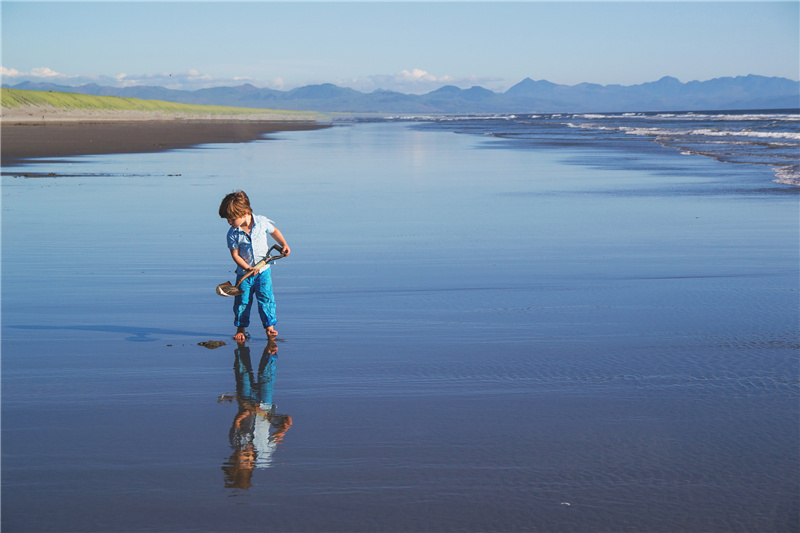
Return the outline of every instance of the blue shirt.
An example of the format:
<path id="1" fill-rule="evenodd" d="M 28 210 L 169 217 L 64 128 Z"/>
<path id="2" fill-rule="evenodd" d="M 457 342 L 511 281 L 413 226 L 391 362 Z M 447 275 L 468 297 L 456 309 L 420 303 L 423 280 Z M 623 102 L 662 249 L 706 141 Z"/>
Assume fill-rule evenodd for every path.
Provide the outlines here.
<path id="1" fill-rule="evenodd" d="M 253 227 L 250 234 L 247 233 L 240 228 L 230 228 L 227 234 L 227 245 L 230 250 L 238 249 L 240 257 L 252 267 L 259 261 L 265 258 L 269 250 L 268 235 L 274 232 L 275 228 L 272 221 L 263 216 L 257 215 L 252 215 L 253 221 Z M 239 266 L 236 271 L 238 275 L 243 273 L 243 269 Z M 260 271 L 267 269 L 269 265 L 263 268 Z"/>

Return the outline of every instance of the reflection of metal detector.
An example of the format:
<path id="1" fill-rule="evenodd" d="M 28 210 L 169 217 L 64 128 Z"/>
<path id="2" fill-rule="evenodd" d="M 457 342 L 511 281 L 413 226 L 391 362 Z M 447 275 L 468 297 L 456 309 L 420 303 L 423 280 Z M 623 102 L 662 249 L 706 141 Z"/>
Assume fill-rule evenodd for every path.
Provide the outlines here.
<path id="1" fill-rule="evenodd" d="M 227 297 L 235 296 L 244 293 L 238 287 L 244 280 L 256 273 L 263 267 L 270 263 L 283 257 L 286 257 L 281 246 L 276 244 L 269 249 L 266 257 L 255 265 L 248 274 L 246 274 L 234 285 L 227 281 L 221 284 L 216 287 L 216 294 Z M 273 250 L 277 251 L 278 255 L 271 255 Z"/>

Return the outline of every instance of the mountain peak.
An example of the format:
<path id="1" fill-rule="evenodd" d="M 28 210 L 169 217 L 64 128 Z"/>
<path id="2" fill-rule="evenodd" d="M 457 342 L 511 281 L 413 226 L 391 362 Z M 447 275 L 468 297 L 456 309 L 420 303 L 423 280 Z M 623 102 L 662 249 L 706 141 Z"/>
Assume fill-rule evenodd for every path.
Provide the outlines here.
<path id="1" fill-rule="evenodd" d="M 450 94 L 451 95 L 460 93 L 462 90 L 456 86 L 452 85 L 446 85 L 427 94 L 432 95 L 446 95 Z"/>
<path id="2" fill-rule="evenodd" d="M 507 96 L 517 97 L 536 96 L 544 94 L 551 95 L 553 91 L 557 86 L 556 84 L 545 80 L 536 81 L 528 77 L 510 88 L 504 93 Z"/>

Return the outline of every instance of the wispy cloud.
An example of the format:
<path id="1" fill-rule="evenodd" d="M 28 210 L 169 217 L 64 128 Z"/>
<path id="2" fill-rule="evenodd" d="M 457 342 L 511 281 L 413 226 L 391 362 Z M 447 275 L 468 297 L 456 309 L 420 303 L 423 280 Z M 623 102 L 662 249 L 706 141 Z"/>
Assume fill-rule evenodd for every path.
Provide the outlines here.
<path id="1" fill-rule="evenodd" d="M 21 72 L 13 68 L 9 68 L 2 66 L 0 69 L 0 74 L 4 78 L 12 78 L 14 82 L 19 78 L 29 78 L 41 80 L 69 79 L 71 76 L 64 75 L 46 67 L 35 68 L 27 72 Z"/>
<path id="2" fill-rule="evenodd" d="M 263 80 L 245 76 L 225 77 L 216 77 L 194 69 L 178 72 L 166 72 L 139 74 L 120 73 L 114 76 L 98 75 L 72 75 L 61 73 L 47 67 L 35 68 L 25 72 L 13 68 L 1 67 L 2 83 L 12 85 L 27 81 L 34 82 L 46 82 L 69 86 L 75 86 L 92 83 L 110 87 L 158 86 L 176 90 L 195 90 L 214 87 L 229 86 L 236 86 L 248 83 L 260 88 L 270 88 L 280 90 L 287 90 L 302 85 L 288 83 L 280 77 L 269 80 Z M 413 68 L 390 75 L 374 75 L 349 79 L 329 80 L 339 86 L 352 88 L 367 93 L 380 89 L 389 90 L 410 94 L 421 94 L 435 90 L 445 85 L 453 85 L 463 88 L 479 85 L 494 90 L 502 90 L 499 86 L 505 80 L 498 78 L 471 76 L 457 77 L 446 75 L 438 76 L 419 68 Z"/>
<path id="3" fill-rule="evenodd" d="M 447 75 L 438 76 L 419 68 L 414 68 L 409 70 L 402 70 L 392 75 L 374 75 L 366 77 L 346 80 L 339 80 L 337 84 L 364 92 L 371 92 L 378 89 L 389 90 L 406 93 L 419 94 L 429 92 L 446 85 L 454 85 L 464 89 L 477 85 L 492 89 L 504 81 L 502 78 L 490 77 L 468 76 L 458 77 Z"/>
<path id="4" fill-rule="evenodd" d="M 0 71 L 4 84 L 17 84 L 25 81 L 36 82 L 44 82 L 75 86 L 91 83 L 114 87 L 126 87 L 146 85 L 163 87 L 178 90 L 195 90 L 205 88 L 224 86 L 234 86 L 249 83 L 259 87 L 267 87 L 277 89 L 283 89 L 286 83 L 280 78 L 266 81 L 243 76 L 229 77 L 217 77 L 192 69 L 181 72 L 167 72 L 140 74 L 133 74 L 121 73 L 114 76 L 96 75 L 69 75 L 57 72 L 47 67 L 35 68 L 25 72 L 3 66 Z"/>
<path id="5" fill-rule="evenodd" d="M 147 85 L 154 86 L 160 86 L 172 89 L 195 89 L 234 84 L 240 84 L 255 81 L 248 79 L 242 79 L 238 81 L 231 79 L 216 79 L 210 75 L 202 73 L 193 69 L 183 72 L 167 72 L 131 75 L 124 72 L 114 77 L 119 86 L 124 87 Z"/>

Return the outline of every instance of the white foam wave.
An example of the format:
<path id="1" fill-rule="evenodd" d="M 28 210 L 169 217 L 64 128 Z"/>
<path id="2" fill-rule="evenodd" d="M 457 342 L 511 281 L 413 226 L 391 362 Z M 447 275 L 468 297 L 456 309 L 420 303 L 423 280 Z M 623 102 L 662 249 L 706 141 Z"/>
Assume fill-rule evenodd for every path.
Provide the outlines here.
<path id="1" fill-rule="evenodd" d="M 460 121 L 493 120 L 503 120 L 507 121 L 519 118 L 515 115 L 494 114 L 480 115 L 476 114 L 474 115 L 389 115 L 382 118 L 386 120 L 419 121 L 434 122 L 456 122 Z"/>
<path id="2" fill-rule="evenodd" d="M 652 116 L 648 116 L 645 118 L 677 118 L 683 120 L 703 120 L 726 121 L 778 121 L 795 122 L 800 121 L 800 115 L 796 114 L 745 114 L 741 115 L 733 114 L 696 114 L 692 113 L 686 114 L 671 114 L 665 113 Z"/>
<path id="3" fill-rule="evenodd" d="M 672 130 L 661 128 L 650 128 L 620 127 L 618 130 L 630 135 L 658 136 L 659 137 L 689 136 L 712 137 L 746 137 L 764 139 L 787 139 L 800 141 L 800 132 L 776 132 L 754 131 L 730 131 L 705 128 L 686 130 Z M 601 129 L 595 127 L 587 126 L 593 129 Z"/>
<path id="4" fill-rule="evenodd" d="M 627 118 L 639 118 L 651 120 L 676 119 L 676 120 L 699 121 L 707 120 L 724 122 L 734 121 L 744 122 L 751 121 L 771 121 L 794 122 L 800 121 L 800 115 L 796 114 L 776 113 L 729 114 L 673 113 L 659 113 L 654 115 L 642 113 L 629 112 L 618 114 L 600 114 L 596 113 L 578 114 L 572 115 L 572 118 L 579 118 L 597 120 L 604 119 Z M 553 115 L 554 119 L 558 115 Z"/>
<path id="5" fill-rule="evenodd" d="M 620 128 L 614 127 L 603 126 L 599 126 L 594 124 L 576 124 L 569 122 L 565 124 L 571 128 L 581 129 L 585 129 L 603 131 L 619 131 Z"/>
<path id="6" fill-rule="evenodd" d="M 614 114 L 588 113 L 572 115 L 572 118 L 594 119 L 639 118 L 654 120 L 671 119 L 697 121 L 705 120 L 720 121 L 787 121 L 791 122 L 800 121 L 800 115 L 796 114 L 761 113 L 745 114 L 711 114 L 689 113 L 664 113 L 650 114 L 638 112 L 624 112 L 626 113 Z"/>
<path id="7" fill-rule="evenodd" d="M 789 185 L 800 186 L 800 165 L 795 165 L 791 166 L 784 166 L 773 168 L 776 178 L 773 182 Z"/>
<path id="8" fill-rule="evenodd" d="M 516 119 L 517 115 L 510 115 L 494 114 L 492 115 L 459 115 L 437 116 L 433 119 L 440 122 L 457 121 L 464 121 L 487 120 L 487 121 L 494 120 L 504 120 L 506 121 Z"/>
<path id="9" fill-rule="evenodd" d="M 648 118 L 642 113 L 629 112 L 631 113 L 611 114 L 599 114 L 595 113 L 585 114 L 576 114 L 571 116 L 571 118 L 585 119 L 596 120 L 611 119 L 615 119 Z"/>
<path id="10" fill-rule="evenodd" d="M 680 135 L 688 134 L 688 131 L 670 130 L 659 128 L 644 128 L 624 127 L 620 127 L 619 130 L 629 135 L 657 136 Z"/>
<path id="11" fill-rule="evenodd" d="M 800 140 L 800 132 L 779 132 L 749 131 L 745 130 L 739 131 L 725 131 L 710 129 L 699 129 L 691 131 L 691 135 L 725 136 L 734 136 L 749 137 L 764 138 L 787 139 L 791 139 Z"/>

